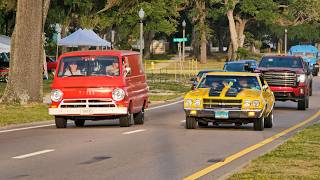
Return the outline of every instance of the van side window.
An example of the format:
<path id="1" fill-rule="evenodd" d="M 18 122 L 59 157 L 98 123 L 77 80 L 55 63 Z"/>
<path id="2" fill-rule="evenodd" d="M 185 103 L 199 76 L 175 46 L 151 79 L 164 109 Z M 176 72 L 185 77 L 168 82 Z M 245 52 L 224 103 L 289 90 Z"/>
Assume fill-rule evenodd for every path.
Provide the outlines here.
<path id="1" fill-rule="evenodd" d="M 127 66 L 129 69 L 130 67 L 130 66 L 129 62 L 128 57 L 124 56 L 122 59 L 122 67 L 123 71 L 121 72 L 125 73 L 126 71 Z M 131 73 L 127 75 L 127 76 L 131 76 Z"/>

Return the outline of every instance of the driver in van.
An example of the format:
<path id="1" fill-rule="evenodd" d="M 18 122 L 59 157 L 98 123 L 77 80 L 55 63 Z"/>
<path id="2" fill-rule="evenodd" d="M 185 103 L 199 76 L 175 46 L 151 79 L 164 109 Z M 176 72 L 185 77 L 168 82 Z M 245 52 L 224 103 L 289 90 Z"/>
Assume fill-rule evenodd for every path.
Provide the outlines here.
<path id="1" fill-rule="evenodd" d="M 65 74 L 64 72 L 64 76 L 80 75 L 83 75 L 81 71 L 80 70 L 79 68 L 78 70 L 78 64 L 75 62 L 70 62 L 66 69 Z"/>
<path id="2" fill-rule="evenodd" d="M 114 61 L 111 65 L 107 66 L 106 67 L 106 75 L 114 76 L 118 76 L 119 74 L 119 66 L 118 62 Z"/>

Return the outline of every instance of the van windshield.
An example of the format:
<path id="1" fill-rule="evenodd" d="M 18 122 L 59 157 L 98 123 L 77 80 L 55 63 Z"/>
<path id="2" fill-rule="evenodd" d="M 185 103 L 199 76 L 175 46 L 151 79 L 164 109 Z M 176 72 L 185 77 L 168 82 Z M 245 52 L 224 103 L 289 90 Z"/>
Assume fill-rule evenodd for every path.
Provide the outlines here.
<path id="1" fill-rule="evenodd" d="M 71 57 L 65 57 L 61 59 L 59 68 L 58 77 L 66 77 L 87 76 L 119 76 L 120 74 L 119 61 L 118 57 L 112 56 L 75 56 Z"/>

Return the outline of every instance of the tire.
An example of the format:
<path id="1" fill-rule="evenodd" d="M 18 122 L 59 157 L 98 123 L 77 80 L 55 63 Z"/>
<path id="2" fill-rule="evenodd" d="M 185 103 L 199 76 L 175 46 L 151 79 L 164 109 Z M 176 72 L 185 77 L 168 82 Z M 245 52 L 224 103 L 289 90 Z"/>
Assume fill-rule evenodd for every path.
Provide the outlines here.
<path id="1" fill-rule="evenodd" d="M 128 114 L 119 118 L 120 126 L 121 127 L 130 127 L 132 124 L 132 118 L 133 118 L 131 113 L 128 113 Z"/>
<path id="2" fill-rule="evenodd" d="M 236 127 L 241 127 L 242 125 L 242 123 L 240 122 L 238 122 L 236 123 L 235 124 Z"/>
<path id="3" fill-rule="evenodd" d="M 197 127 L 197 122 L 195 118 L 193 117 L 188 117 L 187 115 L 186 120 L 186 129 L 196 129 Z"/>
<path id="4" fill-rule="evenodd" d="M 312 92 L 313 94 L 312 90 L 313 92 L 312 87 L 312 82 L 310 83 L 309 92 L 309 96 L 312 96 Z"/>
<path id="5" fill-rule="evenodd" d="M 4 79 L 7 84 L 8 82 L 8 75 L 6 75 Z"/>
<path id="6" fill-rule="evenodd" d="M 204 122 L 198 121 L 198 126 L 200 127 L 204 127 L 202 128 L 207 127 L 208 127 L 208 122 Z"/>
<path id="7" fill-rule="evenodd" d="M 56 128 L 66 128 L 67 126 L 67 119 L 64 117 L 55 116 L 55 120 Z"/>
<path id="8" fill-rule="evenodd" d="M 264 128 L 272 128 L 273 126 L 273 122 L 274 118 L 273 114 L 273 110 L 271 110 L 271 111 L 267 117 L 265 119 L 264 124 Z"/>
<path id="9" fill-rule="evenodd" d="M 257 131 L 263 131 L 264 129 L 264 117 L 263 117 L 256 119 L 254 122 L 254 130 Z"/>
<path id="10" fill-rule="evenodd" d="M 300 110 L 306 110 L 308 102 L 307 98 L 309 97 L 305 96 L 302 100 L 298 100 L 297 109 Z"/>
<path id="11" fill-rule="evenodd" d="M 75 120 L 74 123 L 76 127 L 84 127 L 85 123 L 85 120 Z"/>
<path id="12" fill-rule="evenodd" d="M 133 119 L 134 117 L 134 124 L 139 124 L 140 125 L 144 124 L 144 109 L 143 109 L 138 113 L 134 114 Z"/>

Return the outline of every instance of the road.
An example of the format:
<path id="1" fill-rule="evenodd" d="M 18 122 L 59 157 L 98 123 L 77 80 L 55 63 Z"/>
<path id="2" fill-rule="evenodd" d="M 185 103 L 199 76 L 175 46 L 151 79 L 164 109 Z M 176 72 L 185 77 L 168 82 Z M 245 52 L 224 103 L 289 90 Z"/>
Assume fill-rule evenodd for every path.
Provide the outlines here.
<path id="1" fill-rule="evenodd" d="M 56 129 L 52 126 L 31 129 L 8 131 L 0 128 L 0 179 L 75 179 L 91 180 L 98 179 L 149 179 L 167 179 L 182 179 L 218 162 L 222 162 L 231 155 L 241 151 L 291 127 L 307 119 L 320 110 L 320 78 L 316 77 L 314 81 L 314 93 L 310 101 L 310 108 L 306 111 L 296 111 L 296 103 L 290 102 L 277 102 L 275 109 L 275 127 L 261 132 L 253 131 L 251 124 L 238 128 L 231 126 L 200 128 L 193 130 L 184 129 L 185 118 L 181 103 L 149 109 L 146 113 L 146 121 L 145 125 L 134 126 L 126 128 L 117 127 L 117 120 L 111 121 L 102 121 L 90 123 L 83 128 L 75 128 L 71 122 L 67 129 Z M 204 175 L 199 179 L 223 179 L 241 167 L 247 162 L 275 147 L 294 133 L 290 133 L 219 168 Z M 313 122 L 319 120 L 316 118 Z"/>

